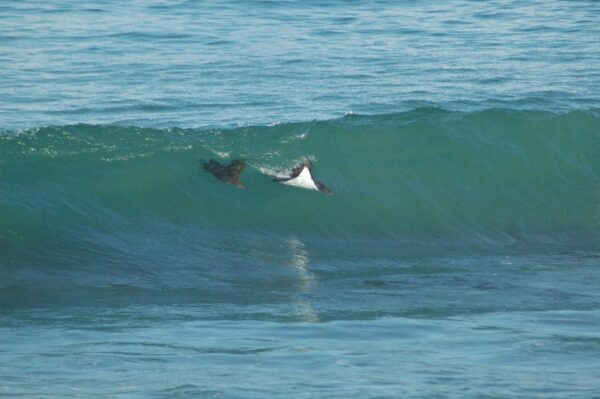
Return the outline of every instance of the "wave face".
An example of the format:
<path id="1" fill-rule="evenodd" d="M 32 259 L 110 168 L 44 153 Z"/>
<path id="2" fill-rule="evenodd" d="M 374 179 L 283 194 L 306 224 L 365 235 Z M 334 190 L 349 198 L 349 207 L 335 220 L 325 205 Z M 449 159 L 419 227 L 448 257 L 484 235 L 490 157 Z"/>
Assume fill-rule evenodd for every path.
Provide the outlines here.
<path id="1" fill-rule="evenodd" d="M 1 138 L 1 234 L 4 247 L 12 248 L 33 241 L 73 240 L 110 232 L 128 235 L 167 224 L 175 235 L 179 230 L 283 233 L 322 238 L 390 239 L 396 242 L 454 245 L 531 244 L 589 245 L 597 239 L 600 228 L 600 116 L 594 111 L 559 114 L 525 111 L 492 110 L 470 113 L 450 112 L 434 108 L 421 108 L 410 112 L 376 116 L 348 115 L 342 119 L 207 131 L 88 125 L 57 126 L 4 134 Z M 284 172 L 306 157 L 314 160 L 316 177 L 336 191 L 333 196 L 272 183 L 267 174 Z M 250 165 L 243 174 L 246 190 L 233 189 L 200 170 L 198 160 L 210 158 L 226 161 L 242 157 Z"/>

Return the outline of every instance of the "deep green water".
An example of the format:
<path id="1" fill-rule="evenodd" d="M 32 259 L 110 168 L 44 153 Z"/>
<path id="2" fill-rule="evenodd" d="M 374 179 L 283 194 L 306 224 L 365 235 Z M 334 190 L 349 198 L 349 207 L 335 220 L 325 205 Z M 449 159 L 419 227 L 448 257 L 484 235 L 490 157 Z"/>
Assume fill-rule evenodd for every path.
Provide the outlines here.
<path id="1" fill-rule="evenodd" d="M 413 2 L 275 2 L 111 1 L 46 3 L 6 1 L 0 5 L 0 397 L 229 397 L 600 398 L 600 44 L 600 8 L 596 2 Z M 336 192 L 331 196 L 274 183 L 268 175 L 285 173 L 305 158 L 313 160 L 315 177 Z M 244 191 L 226 185 L 200 169 L 200 161 L 212 158 L 223 162 L 245 159 Z"/>
<path id="2" fill-rule="evenodd" d="M 298 235 L 329 239 L 387 239 L 401 246 L 425 245 L 430 246 L 535 248 L 537 244 L 568 250 L 594 248 L 599 230 L 600 114 L 592 111 L 555 114 L 546 112 L 491 110 L 468 113 L 450 112 L 433 108 L 421 108 L 410 112 L 376 116 L 351 115 L 335 120 L 230 129 L 196 130 L 139 128 L 123 126 L 78 125 L 35 129 L 0 137 L 2 181 L 5 191 L 2 216 L 7 238 L 20 245 L 45 245 L 45 241 L 64 239 L 65 244 L 109 229 L 112 224 L 137 226 L 162 222 L 177 228 L 228 233 L 240 231 Z M 305 158 L 313 159 L 315 176 L 327 183 L 337 194 L 331 197 L 272 183 L 269 175 L 287 172 Z M 232 189 L 201 170 L 199 160 L 213 158 L 225 163 L 240 157 L 249 164 L 242 177 L 247 190 Z"/>

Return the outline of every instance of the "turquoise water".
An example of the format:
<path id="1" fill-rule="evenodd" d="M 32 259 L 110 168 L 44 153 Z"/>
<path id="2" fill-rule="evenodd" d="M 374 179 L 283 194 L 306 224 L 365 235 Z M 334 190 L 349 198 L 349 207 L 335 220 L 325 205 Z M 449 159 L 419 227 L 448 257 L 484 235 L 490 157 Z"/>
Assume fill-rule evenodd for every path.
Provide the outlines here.
<path id="1" fill-rule="evenodd" d="M 215 4 L 189 1 L 4 2 L 0 8 L 0 394 L 9 397 L 233 397 L 600 398 L 600 63 L 600 6 L 595 2 L 454 2 L 442 5 L 427 1 L 402 4 L 368 1 L 294 2 L 232 1 Z M 315 177 L 336 192 L 332 196 L 273 183 L 269 175 L 284 173 L 306 158 L 313 160 Z M 228 186 L 201 170 L 200 161 L 212 158 L 224 162 L 245 159 L 244 191 Z"/>

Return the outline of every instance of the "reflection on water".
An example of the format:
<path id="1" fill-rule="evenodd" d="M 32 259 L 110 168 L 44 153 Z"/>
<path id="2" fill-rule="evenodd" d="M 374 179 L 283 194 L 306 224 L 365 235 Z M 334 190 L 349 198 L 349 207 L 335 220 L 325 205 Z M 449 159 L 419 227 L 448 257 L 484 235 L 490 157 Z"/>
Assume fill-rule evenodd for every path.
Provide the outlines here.
<path id="1" fill-rule="evenodd" d="M 256 235 L 252 237 L 247 245 L 248 251 L 246 255 L 259 263 L 263 267 L 254 270 L 251 279 L 251 284 L 259 285 L 265 290 L 283 295 L 289 299 L 288 305 L 292 307 L 288 312 L 288 317 L 296 321 L 307 322 L 316 322 L 320 321 L 312 302 L 312 294 L 316 287 L 317 279 L 314 273 L 310 271 L 310 254 L 304 242 L 299 238 L 295 236 L 278 237 L 276 238 Z"/>
<path id="2" fill-rule="evenodd" d="M 316 284 L 316 279 L 313 273 L 307 267 L 310 261 L 308 252 L 305 248 L 305 245 L 297 237 L 292 237 L 287 240 L 287 244 L 291 255 L 289 266 L 293 267 L 298 272 L 299 288 L 299 292 L 297 298 L 293 303 L 297 316 L 301 321 L 310 322 L 319 322 L 318 316 L 313 308 L 309 294 Z"/>

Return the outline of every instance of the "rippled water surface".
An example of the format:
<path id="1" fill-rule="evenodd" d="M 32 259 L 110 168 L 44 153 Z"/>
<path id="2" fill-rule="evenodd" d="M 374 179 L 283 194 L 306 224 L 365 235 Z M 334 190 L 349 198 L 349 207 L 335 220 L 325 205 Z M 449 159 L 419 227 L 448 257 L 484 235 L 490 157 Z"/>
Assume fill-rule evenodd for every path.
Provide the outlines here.
<path id="1" fill-rule="evenodd" d="M 518 107 L 541 109 L 589 108 L 599 106 L 600 78 L 600 4 L 594 1 L 496 1 L 412 2 L 342 1 L 316 2 L 225 1 L 217 3 L 193 1 L 64 1 L 44 2 L 4 0 L 0 18 L 0 120 L 4 129 L 79 122 L 195 127 L 312 120 L 338 117 L 347 112 L 381 114 L 432 104 L 457 108 Z"/>

